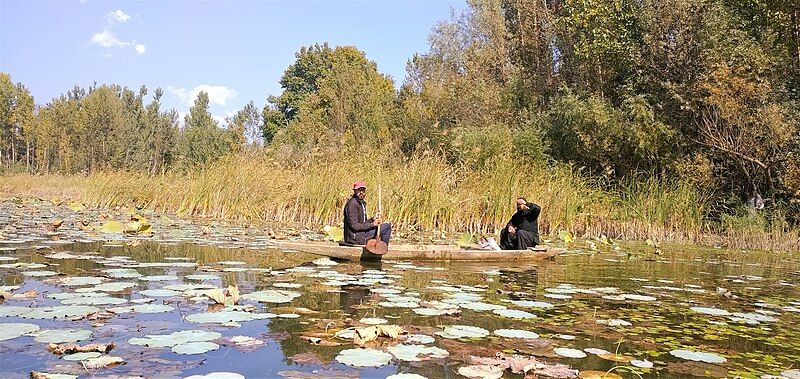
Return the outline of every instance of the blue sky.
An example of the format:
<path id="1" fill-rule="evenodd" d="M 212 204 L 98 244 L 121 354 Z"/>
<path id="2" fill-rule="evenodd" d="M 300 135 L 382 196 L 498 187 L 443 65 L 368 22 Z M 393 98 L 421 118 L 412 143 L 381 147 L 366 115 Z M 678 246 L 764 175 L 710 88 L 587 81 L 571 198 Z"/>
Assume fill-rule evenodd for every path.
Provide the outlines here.
<path id="1" fill-rule="evenodd" d="M 393 77 L 397 86 L 404 80 L 406 61 L 415 53 L 428 51 L 427 37 L 435 24 L 450 18 L 451 10 L 460 11 L 468 7 L 464 1 L 327 1 L 307 2 L 235 1 L 13 1 L 0 0 L 0 71 L 10 74 L 13 81 L 25 83 L 38 104 L 44 104 L 76 85 L 87 87 L 93 83 L 115 83 L 137 90 L 143 83 L 151 91 L 160 86 L 165 92 L 162 105 L 186 113 L 198 90 L 206 90 L 210 94 L 212 114 L 219 118 L 231 115 L 252 99 L 261 108 L 269 94 L 280 94 L 279 79 L 300 47 L 325 42 L 333 45 L 355 45 L 377 64 L 380 71 Z"/>

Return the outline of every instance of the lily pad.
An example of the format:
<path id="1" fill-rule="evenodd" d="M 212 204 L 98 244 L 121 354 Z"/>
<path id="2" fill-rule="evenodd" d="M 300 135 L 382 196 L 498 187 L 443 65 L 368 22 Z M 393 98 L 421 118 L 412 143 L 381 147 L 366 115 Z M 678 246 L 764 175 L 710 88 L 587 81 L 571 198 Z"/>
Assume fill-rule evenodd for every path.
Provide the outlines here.
<path id="1" fill-rule="evenodd" d="M 214 350 L 218 349 L 219 345 L 215 343 L 204 341 L 200 342 L 190 342 L 182 344 L 176 345 L 170 349 L 174 352 L 178 354 L 188 355 L 201 354 Z"/>
<path id="2" fill-rule="evenodd" d="M 711 315 L 716 316 L 727 316 L 731 315 L 730 312 L 726 311 L 727 310 L 711 307 L 691 307 L 690 309 L 695 312 L 703 314 Z"/>
<path id="3" fill-rule="evenodd" d="M 241 299 L 259 301 L 257 302 L 278 303 L 285 303 L 290 302 L 296 298 L 301 296 L 302 294 L 298 292 L 293 291 L 279 290 L 265 290 L 246 294 L 241 296 Z"/>
<path id="4" fill-rule="evenodd" d="M 583 351 L 575 349 L 569 348 L 556 348 L 552 351 L 557 354 L 564 357 L 571 358 L 585 358 L 587 355 Z"/>
<path id="5" fill-rule="evenodd" d="M 427 344 L 435 342 L 434 338 L 430 336 L 422 334 L 409 334 L 405 340 L 404 342 L 406 343 L 421 344 Z"/>
<path id="6" fill-rule="evenodd" d="M 76 342 L 90 338 L 93 332 L 89 330 L 71 329 L 53 329 L 51 330 L 43 330 L 34 334 L 36 342 L 51 343 L 69 343 Z"/>
<path id="7" fill-rule="evenodd" d="M 670 354 L 676 357 L 692 361 L 696 361 L 710 363 L 723 363 L 727 361 L 725 357 L 712 353 L 705 352 L 701 352 L 679 349 L 670 351 Z"/>
<path id="8" fill-rule="evenodd" d="M 10 340 L 24 335 L 38 331 L 40 328 L 38 325 L 25 323 L 2 323 L 0 326 L 0 341 Z"/>
<path id="9" fill-rule="evenodd" d="M 379 350 L 368 348 L 358 348 L 354 349 L 347 349 L 343 350 L 334 358 L 339 362 L 343 364 L 355 367 L 378 367 L 388 364 L 392 358 L 392 354 L 387 353 Z"/>
<path id="10" fill-rule="evenodd" d="M 634 366 L 634 367 L 645 368 L 653 368 L 654 366 L 653 362 L 646 360 L 631 360 L 630 364 Z"/>
<path id="11" fill-rule="evenodd" d="M 461 338 L 482 338 L 487 336 L 490 334 L 488 330 L 479 327 L 462 325 L 452 325 L 448 326 L 445 326 L 443 332 L 436 333 L 439 335 L 446 338 L 456 339 Z"/>
<path id="12" fill-rule="evenodd" d="M 126 268 L 117 268 L 113 269 L 107 269 L 102 271 L 112 278 L 137 278 L 143 276 L 139 272 L 134 269 Z"/>
<path id="13" fill-rule="evenodd" d="M 56 272 L 44 270 L 40 270 L 42 271 L 25 271 L 21 273 L 25 276 L 38 277 L 53 276 L 59 274 Z"/>
<path id="14" fill-rule="evenodd" d="M 233 310 L 222 310 L 224 311 L 195 314 L 187 316 L 185 319 L 190 322 L 197 323 L 215 323 L 222 324 L 230 322 L 240 322 L 264 319 L 277 317 L 277 315 L 270 313 L 255 313 Z"/>
<path id="15" fill-rule="evenodd" d="M 525 311 L 520 310 L 508 309 L 498 309 L 493 311 L 493 313 L 504 317 L 519 319 L 529 319 L 536 318 L 536 315 Z"/>
<path id="16" fill-rule="evenodd" d="M 499 329 L 494 331 L 494 335 L 495 334 L 502 337 L 511 338 L 534 339 L 539 338 L 539 335 L 536 333 L 524 330 L 514 329 Z"/>

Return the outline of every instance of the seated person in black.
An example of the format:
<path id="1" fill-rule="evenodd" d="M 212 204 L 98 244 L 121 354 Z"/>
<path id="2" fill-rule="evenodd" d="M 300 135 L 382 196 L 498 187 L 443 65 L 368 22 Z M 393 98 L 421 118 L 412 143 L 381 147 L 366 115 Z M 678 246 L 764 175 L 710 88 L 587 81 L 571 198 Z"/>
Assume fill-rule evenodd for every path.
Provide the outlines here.
<path id="1" fill-rule="evenodd" d="M 512 217 L 504 229 L 500 232 L 500 247 L 504 250 L 524 250 L 528 248 L 537 246 L 540 242 L 540 237 L 538 231 L 538 217 L 541 211 L 540 206 L 536 204 L 527 202 L 526 198 L 520 197 L 516 203 L 517 211 Z"/>
<path id="2" fill-rule="evenodd" d="M 366 241 L 375 237 L 379 224 L 380 226 L 380 239 L 388 245 L 391 234 L 391 224 L 387 223 L 382 223 L 383 219 L 381 214 L 377 213 L 373 218 L 366 218 L 366 203 L 364 199 L 366 195 L 366 182 L 359 181 L 353 184 L 353 195 L 346 203 L 344 209 L 344 225 L 343 229 L 344 235 L 344 243 L 352 245 L 365 245 Z"/>

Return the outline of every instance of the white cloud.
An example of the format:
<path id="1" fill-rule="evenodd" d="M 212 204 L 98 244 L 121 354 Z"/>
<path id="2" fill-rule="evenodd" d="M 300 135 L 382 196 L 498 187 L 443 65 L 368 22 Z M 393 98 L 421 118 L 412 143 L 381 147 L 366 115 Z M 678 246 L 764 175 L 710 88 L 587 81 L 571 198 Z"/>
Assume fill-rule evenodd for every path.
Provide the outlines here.
<path id="1" fill-rule="evenodd" d="M 116 22 L 119 23 L 123 23 L 127 21 L 132 17 L 121 10 L 116 10 L 116 11 L 108 13 L 107 16 L 108 20 L 112 23 Z"/>
<path id="2" fill-rule="evenodd" d="M 90 38 L 90 43 L 96 44 L 103 47 L 124 47 L 130 45 L 130 43 L 119 40 L 112 32 L 105 28 L 102 32 L 96 33 Z"/>
<path id="3" fill-rule="evenodd" d="M 237 92 L 233 89 L 225 86 L 204 85 L 195 86 L 190 92 L 183 88 L 168 87 L 168 90 L 177 98 L 182 102 L 190 106 L 194 104 L 198 94 L 202 91 L 207 93 L 209 97 L 209 103 L 225 106 L 228 100 L 237 96 Z"/>
<path id="4" fill-rule="evenodd" d="M 103 54 L 104 59 L 105 58 L 109 58 L 113 57 L 113 54 L 109 53 L 105 53 L 107 54 Z"/>
<path id="5" fill-rule="evenodd" d="M 141 44 L 136 44 L 134 47 L 137 53 L 140 54 L 144 54 L 146 51 L 145 45 Z"/>

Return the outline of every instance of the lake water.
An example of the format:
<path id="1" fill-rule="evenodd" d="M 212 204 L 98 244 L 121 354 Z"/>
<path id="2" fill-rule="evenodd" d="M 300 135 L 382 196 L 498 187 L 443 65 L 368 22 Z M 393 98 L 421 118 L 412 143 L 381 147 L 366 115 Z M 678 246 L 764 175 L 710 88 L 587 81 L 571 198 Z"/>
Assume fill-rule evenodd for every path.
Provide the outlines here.
<path id="1" fill-rule="evenodd" d="M 386 261 L 366 264 L 331 261 L 303 253 L 270 249 L 268 239 L 250 236 L 247 242 L 188 236 L 157 242 L 126 238 L 116 242 L 97 242 L 77 231 L 62 233 L 57 241 L 34 217 L 6 215 L 0 219 L 0 283 L 11 298 L 0 303 L 0 378 L 28 377 L 31 371 L 89 376 L 183 377 L 220 372 L 237 373 L 246 377 L 328 378 L 333 377 L 383 378 L 399 372 L 433 378 L 459 377 L 464 367 L 489 363 L 503 365 L 533 357 L 541 364 L 524 368 L 531 374 L 592 377 L 595 370 L 627 377 L 681 378 L 686 377 L 796 377 L 800 354 L 800 263 L 796 255 L 662 245 L 659 255 L 649 246 L 622 244 L 593 251 L 575 246 L 554 261 L 537 264 L 459 264 Z M 116 344 L 111 352 L 93 355 L 120 357 L 124 363 L 100 368 L 87 368 L 86 360 L 70 361 L 46 350 L 48 342 Z M 356 348 L 350 328 L 359 327 L 359 333 L 378 323 L 404 329 L 398 338 L 383 336 L 363 344 L 368 350 L 341 353 Z M 242 297 L 235 306 L 218 305 L 205 294 L 209 289 L 236 286 Z M 524 377 L 506 368 L 504 377 Z"/>

